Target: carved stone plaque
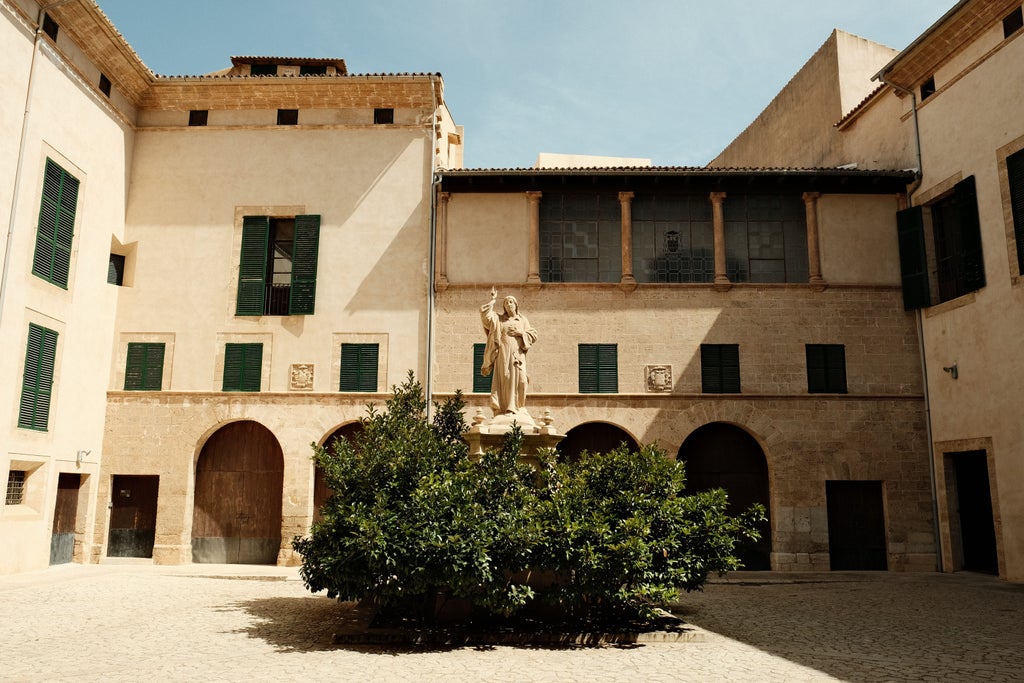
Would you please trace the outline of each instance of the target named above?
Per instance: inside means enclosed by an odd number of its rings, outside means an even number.
[[[307,391],[313,389],[314,369],[314,364],[292,364],[290,367],[290,380],[289,389],[295,391]]]
[[[646,388],[648,392],[661,393],[667,393],[672,391],[673,384],[672,377],[672,365],[645,365],[645,371]]]

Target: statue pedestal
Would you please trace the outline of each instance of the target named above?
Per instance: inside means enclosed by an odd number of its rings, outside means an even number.
[[[524,409],[518,415],[498,416],[490,421],[485,421],[482,410],[478,410],[472,425],[463,437],[469,447],[469,457],[474,460],[478,460],[486,450],[500,448],[507,434],[512,428],[513,423],[519,425],[523,435],[523,441],[520,453],[520,459],[533,465],[537,464],[536,453],[542,448],[553,448],[564,438],[551,423],[550,411],[546,411],[541,425],[537,425]]]

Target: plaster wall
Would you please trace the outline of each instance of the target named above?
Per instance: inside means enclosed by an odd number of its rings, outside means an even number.
[[[11,389],[0,393],[2,446],[0,468],[5,482],[10,468],[29,471],[25,504],[0,507],[0,543],[20,551],[0,554],[0,574],[38,569],[47,566],[58,473],[65,472],[83,474],[77,523],[76,558],[90,554],[85,530],[95,516],[95,488],[102,450],[104,405],[118,288],[106,283],[111,241],[123,238],[126,179],[134,134],[120,113],[46,39],[41,39],[32,75],[33,83],[20,174],[17,170],[20,119],[9,130],[0,164],[8,165],[11,197],[15,177],[20,183],[15,201],[0,334],[0,347],[10,351],[0,355],[0,385]],[[50,157],[80,181],[68,286],[66,290],[31,274],[45,162]],[[29,322],[58,332],[55,370],[47,432],[18,428],[18,410]],[[4,5],[3,13],[4,51],[13,76],[3,84],[12,106],[24,110],[31,37]],[[4,218],[12,215],[8,204]]]
[[[898,205],[896,195],[850,195],[828,194],[818,198],[819,224],[819,242],[823,277],[829,284],[863,284],[899,286],[901,281],[899,265],[897,235],[895,218]]]

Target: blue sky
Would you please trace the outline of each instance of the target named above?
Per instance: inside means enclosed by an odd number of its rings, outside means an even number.
[[[466,167],[528,167],[543,152],[651,158],[656,165],[704,165],[745,128],[836,28],[901,50],[955,4],[952,0],[632,0],[435,0],[431,2],[400,0],[172,0],[98,0],[99,5],[152,71],[164,75],[202,74],[226,68],[232,55],[344,58],[351,73],[439,72],[444,76],[446,100],[457,123],[466,127]]]

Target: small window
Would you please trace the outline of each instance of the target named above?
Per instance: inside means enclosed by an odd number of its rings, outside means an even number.
[[[301,315],[314,313],[320,220],[319,215],[301,215],[294,218],[273,218],[266,216],[244,216],[243,222],[236,315]]]
[[[342,343],[341,351],[340,391],[361,392],[376,392],[378,381],[378,367],[379,347],[378,343]]]
[[[58,25],[49,14],[44,14],[44,17],[42,27],[43,32],[53,41],[57,40],[59,29]]]
[[[54,369],[58,332],[33,324],[29,324],[29,328],[25,359],[22,390],[19,404],[18,427],[40,431],[47,431],[50,404],[53,385]]]
[[[9,470],[6,492],[5,505],[21,505],[24,501],[24,493],[26,477],[26,470]]]
[[[847,383],[845,361],[845,346],[840,344],[806,344],[806,353],[808,388],[808,393],[847,393]]]
[[[225,354],[222,391],[258,392],[261,388],[262,362],[262,343],[226,343],[225,348]]]
[[[105,96],[109,98],[111,94],[111,83],[108,77],[101,73],[99,81],[99,89]]]
[[[922,83],[920,87],[920,99],[923,101],[936,92],[936,88],[934,76],[931,76]]]
[[[189,126],[206,126],[208,121],[208,110],[191,110],[189,114]]]
[[[617,344],[579,344],[578,351],[579,393],[618,393],[617,372]]]
[[[32,274],[67,290],[68,282],[79,181],[49,158],[46,162],[37,232],[33,256]]]
[[[707,393],[740,393],[740,374],[738,344],[701,344],[701,353],[702,392]]]
[[[484,376],[479,373],[483,364],[486,343],[476,343],[473,348],[473,372],[472,389],[473,393],[490,393],[492,384],[492,375]]]
[[[128,343],[124,387],[125,391],[160,391],[162,387],[162,379],[165,349],[165,343]]]
[[[107,283],[119,286],[123,285],[125,262],[125,256],[111,253],[109,256],[107,280]]]
[[[1022,7],[1018,7],[1003,19],[1003,26],[1004,38],[1008,38],[1013,34],[1024,26],[1024,11],[1022,11]]]
[[[374,108],[374,124],[394,124],[394,112],[393,108]]]
[[[250,70],[251,76],[276,76],[278,70],[276,64],[252,64]]]
[[[304,65],[300,67],[300,75],[304,76],[309,75],[327,75],[327,65]]]
[[[298,121],[298,109],[278,109],[277,114],[277,125],[297,125]]]

